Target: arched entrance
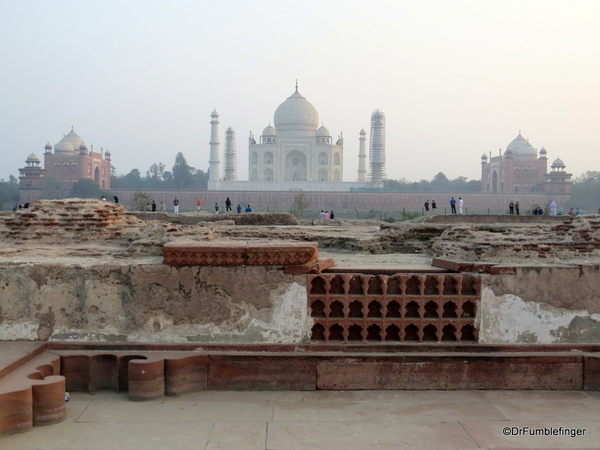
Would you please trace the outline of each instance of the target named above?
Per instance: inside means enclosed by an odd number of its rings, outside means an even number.
[[[285,181],[306,181],[307,177],[307,163],[305,154],[298,150],[294,150],[286,156],[285,165]]]
[[[496,170],[494,170],[492,176],[492,192],[497,192],[498,190],[498,175]]]
[[[99,167],[96,167],[94,171],[94,180],[97,185],[100,186],[100,171]]]

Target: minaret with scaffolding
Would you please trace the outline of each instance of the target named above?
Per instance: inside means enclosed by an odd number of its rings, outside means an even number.
[[[372,188],[383,188],[383,181],[386,177],[385,168],[385,114],[379,110],[375,110],[372,114],[371,119],[370,142],[370,149],[369,153],[370,159],[370,168],[369,181]]]
[[[226,131],[225,145],[224,162],[224,181],[237,181],[237,164],[236,145],[236,141],[235,132],[231,126]]]

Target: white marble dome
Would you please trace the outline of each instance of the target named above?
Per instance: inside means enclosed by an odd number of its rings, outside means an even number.
[[[27,162],[40,162],[40,160],[38,156],[33,153],[27,157],[26,163]]]
[[[68,141],[64,138],[54,146],[55,153],[68,152],[73,152],[74,150],[74,146]]]
[[[331,135],[329,131],[325,126],[322,126],[316,131],[315,135],[318,137],[330,137]]]
[[[71,143],[74,149],[78,149],[84,142],[74,131],[73,129],[62,139]]]
[[[309,130],[313,131],[317,129],[318,125],[318,113],[314,106],[309,102],[297,91],[296,91],[279,106],[275,112],[274,119],[274,124],[276,129],[304,130]]]
[[[269,124],[263,131],[262,135],[265,136],[276,136],[276,129],[272,126]]]
[[[558,158],[552,163],[551,167],[566,167],[563,161],[559,158]]]

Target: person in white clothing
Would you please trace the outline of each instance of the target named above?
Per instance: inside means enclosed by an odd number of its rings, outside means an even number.
[[[458,205],[459,207],[459,214],[463,214],[463,201],[462,197],[459,197]]]

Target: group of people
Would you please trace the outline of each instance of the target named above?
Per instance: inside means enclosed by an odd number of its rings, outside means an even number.
[[[225,213],[233,212],[231,199],[227,196],[225,203]],[[196,201],[198,214],[200,214],[203,201],[199,196]],[[174,212],[178,213],[179,200],[175,196],[174,205]],[[220,205],[216,201],[214,206],[215,214],[217,216],[220,212]],[[236,213],[241,213],[243,208],[239,203],[236,208]],[[252,212],[252,207],[248,204],[244,211],[247,212]]]
[[[458,202],[453,196],[450,201],[451,214],[457,214],[457,205],[459,214],[463,214],[463,210],[464,202],[462,198],[463,197],[459,197]],[[431,200],[427,199],[424,204],[424,209],[425,215],[429,215],[430,210],[433,214],[437,214],[437,204],[435,200],[429,201]]]
[[[334,219],[335,217],[333,210],[330,212],[321,210],[318,217],[321,220],[327,220]]]
[[[30,205],[29,201],[22,205],[18,202],[16,202],[12,209],[13,212],[15,212],[19,210],[20,209],[28,209]]]

